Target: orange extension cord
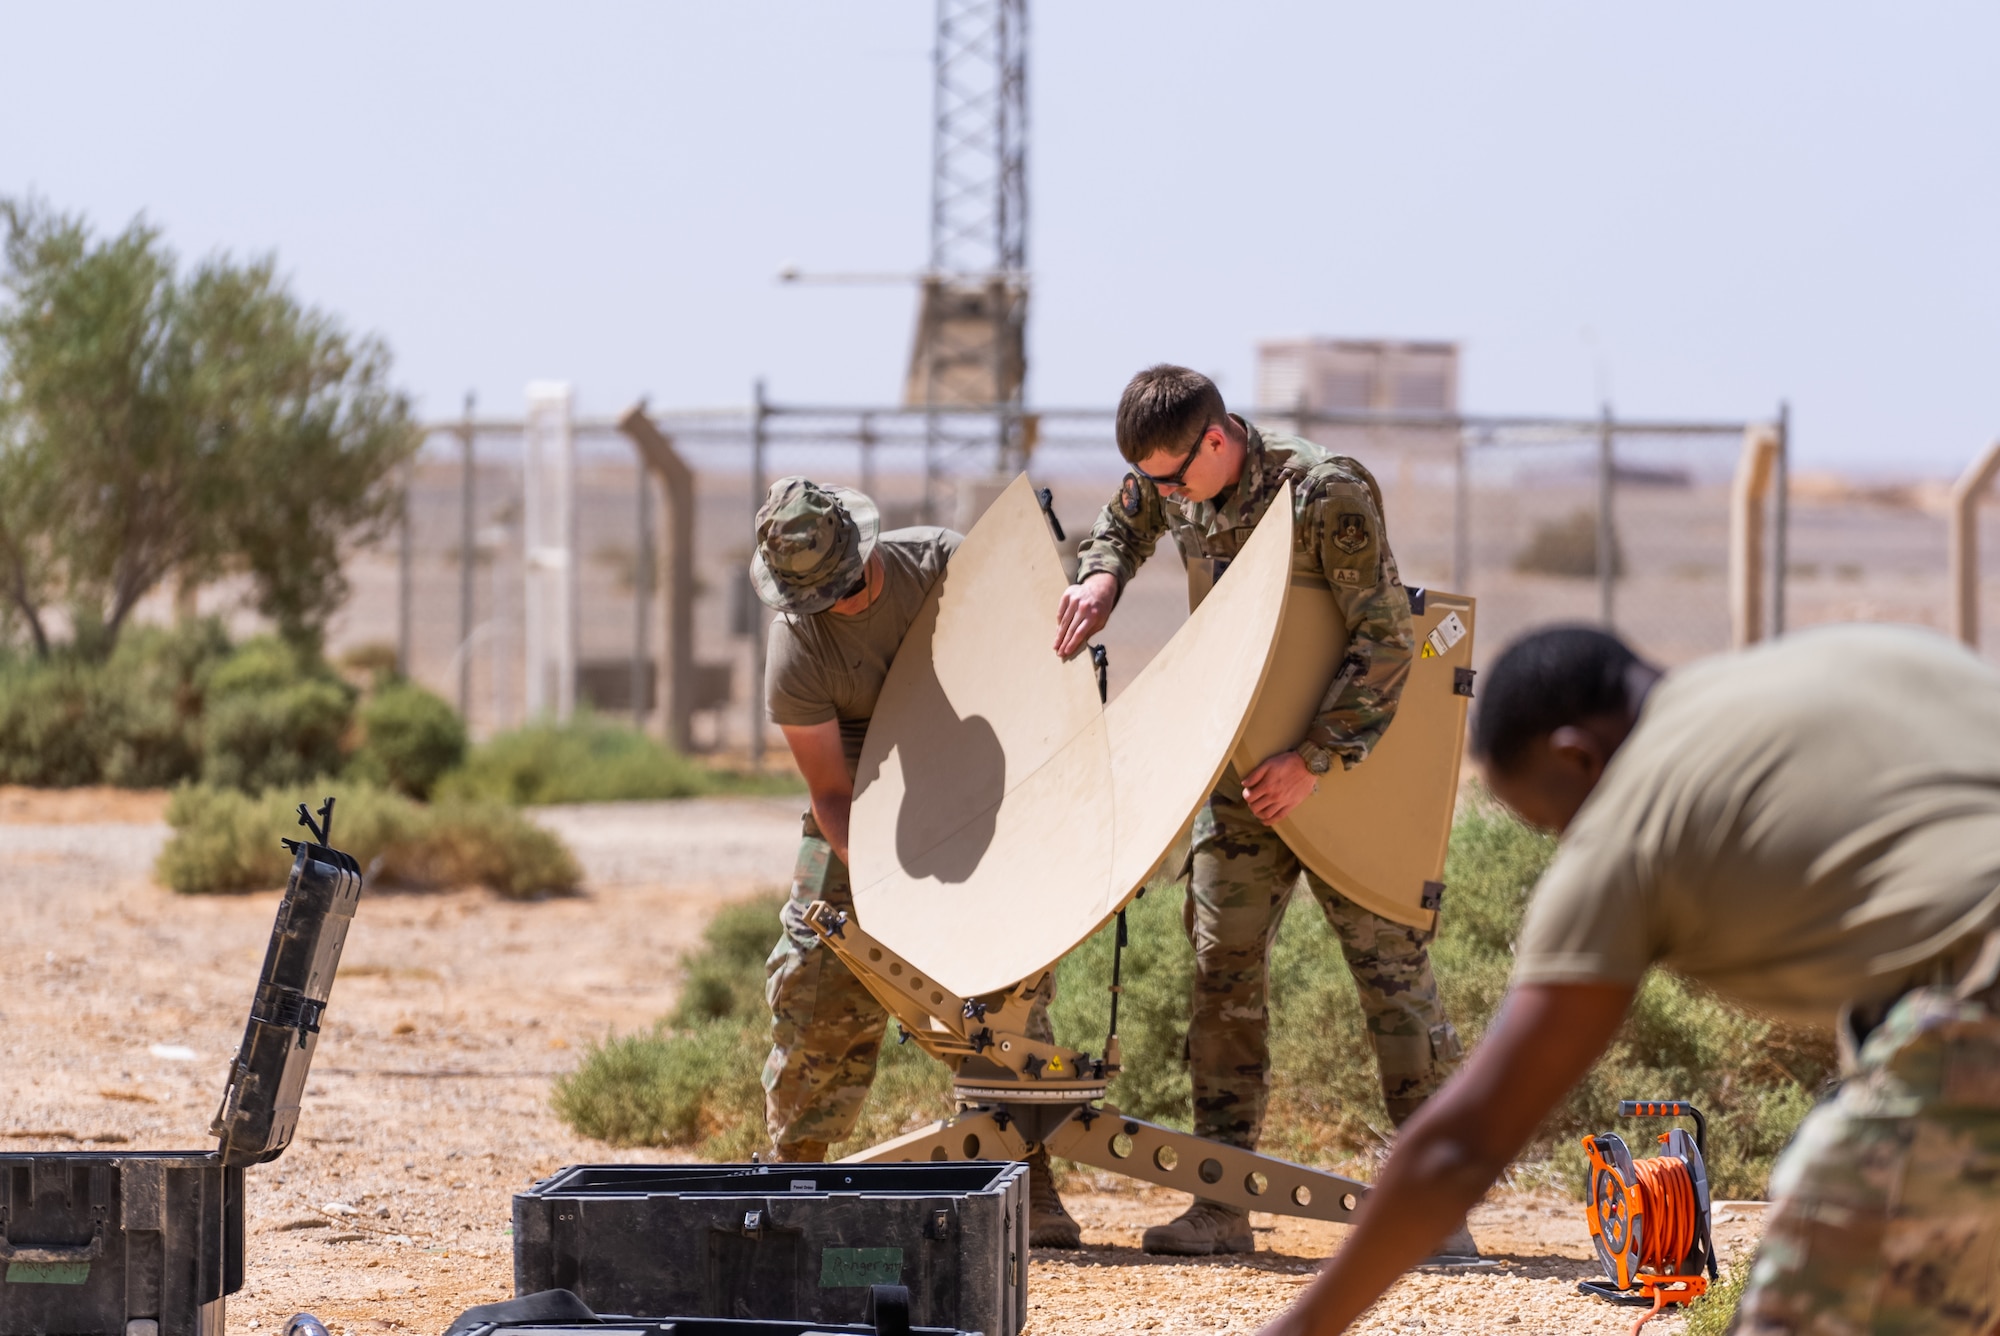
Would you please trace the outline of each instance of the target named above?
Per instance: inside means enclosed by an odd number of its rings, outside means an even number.
[[[1694,1245],[1698,1223],[1698,1211],[1693,1182],[1687,1163],[1676,1156],[1658,1156],[1633,1162],[1638,1175],[1637,1192],[1640,1208],[1649,1225],[1643,1239],[1639,1263],[1642,1270],[1663,1276],[1673,1274]]]
[[[1707,1283],[1704,1275],[1678,1275],[1678,1268],[1694,1246],[1699,1226],[1699,1210],[1692,1176],[1687,1162],[1677,1156],[1662,1155],[1632,1162],[1638,1179],[1629,1185],[1627,1238],[1633,1221],[1644,1220],[1633,1272],[1640,1294],[1653,1299],[1653,1307],[1634,1322],[1629,1336],[1639,1336],[1642,1327],[1671,1303],[1686,1303],[1706,1292]],[[1583,1143],[1596,1160],[1591,1141]],[[1669,1139],[1663,1134],[1659,1139],[1664,1145]]]

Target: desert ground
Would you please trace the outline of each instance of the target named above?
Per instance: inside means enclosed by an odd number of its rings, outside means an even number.
[[[228,1330],[271,1334],[296,1310],[317,1313],[336,1336],[381,1332],[439,1333],[465,1307],[511,1295],[510,1194],[565,1164],[660,1159],[661,1151],[620,1150],[576,1137],[549,1112],[549,1086],[594,1038],[647,1025],[673,1003],[677,960],[718,904],[780,884],[789,869],[798,801],[729,799],[558,809],[535,814],[571,842],[587,871],[582,895],[533,903],[510,903],[476,889],[440,894],[367,893],[348,940],[295,1144],[249,1176],[247,1286],[228,1301]],[[0,1152],[86,1148],[181,1149],[204,1146],[270,928],[278,894],[179,898],[152,881],[150,865],[167,836],[163,796],[87,791],[50,795],[0,788]],[[1247,1257],[1171,1262],[1138,1251],[1141,1229],[1176,1212],[1184,1198],[1105,1175],[1071,1174],[1064,1193],[1085,1229],[1080,1253],[1036,1252],[1030,1274],[1031,1336],[1108,1332],[1250,1332],[1297,1293],[1344,1231],[1337,1226],[1258,1216],[1259,1252]],[[1617,1334],[1634,1314],[1575,1294],[1574,1282],[1596,1275],[1580,1205],[1560,1196],[1501,1191],[1476,1210],[1472,1225],[1494,1265],[1472,1272],[1416,1274],[1399,1284],[1362,1324],[1370,1332]],[[1754,1244],[1762,1210],[1747,1202],[1719,1209],[1717,1240],[1726,1259]],[[1669,1317],[1648,1330],[1679,1330]]]

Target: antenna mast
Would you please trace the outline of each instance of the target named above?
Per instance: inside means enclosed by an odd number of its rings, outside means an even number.
[[[1009,472],[1023,464],[1022,416],[1027,298],[1026,82],[1027,0],[936,0],[930,252],[904,401],[928,410],[925,504],[932,509],[942,431],[940,408],[991,407],[1000,468]]]

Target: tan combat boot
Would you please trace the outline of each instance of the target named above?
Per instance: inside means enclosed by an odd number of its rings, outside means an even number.
[[[801,1140],[776,1147],[773,1156],[773,1163],[820,1163],[825,1161],[829,1144],[823,1141]]]
[[[1031,1247],[1074,1249],[1081,1247],[1080,1227],[1067,1212],[1056,1190],[1048,1152],[1038,1147],[1028,1158],[1029,1172],[1029,1242]]]
[[[1199,1256],[1221,1253],[1241,1253],[1254,1251],[1254,1239],[1247,1212],[1235,1207],[1197,1198],[1182,1214],[1170,1222],[1148,1228],[1142,1238],[1143,1251],[1152,1254]]]

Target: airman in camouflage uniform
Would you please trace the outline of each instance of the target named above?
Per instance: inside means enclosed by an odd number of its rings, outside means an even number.
[[[824,945],[804,919],[816,899],[852,914],[853,902],[848,869],[807,813],[789,899],[780,914],[783,933],[767,959],[766,999],[772,1011],[773,1046],[763,1072],[768,1126],[775,1152],[784,1160],[823,1158],[827,1147],[846,1139],[853,1131],[874,1077],[889,1015],[846,966]],[[1052,984],[1029,1015],[1028,1037],[1047,1043],[1055,1042],[1047,1013]],[[995,1009],[1005,1000],[1004,992],[980,998]]]
[[[1986,998],[1965,1000],[1942,987],[1915,990],[1897,1002],[1861,1046],[1838,1093],[1810,1113],[1774,1170],[1769,1190],[1773,1206],[1734,1330],[1742,1336],[1847,1336],[1866,1332],[1941,1333],[1986,1336],[2000,1327],[2000,1096],[2000,988],[1988,988]]]
[[[1268,1098],[1267,963],[1271,939],[1301,877],[1329,920],[1357,984],[1390,1115],[1400,1125],[1440,1086],[1461,1058],[1459,1039],[1442,1010],[1428,955],[1430,934],[1386,919],[1354,903],[1306,868],[1246,799],[1244,779],[1231,767],[1194,822],[1184,922],[1195,949],[1196,973],[1187,1042],[1197,1134],[1248,1148],[1257,1144]],[[1121,448],[1135,465],[1081,546],[1077,584],[1108,574],[1120,590],[1171,531],[1198,590],[1220,579],[1284,484],[1290,482],[1295,526],[1294,570],[1326,582],[1347,622],[1350,648],[1297,752],[1311,775],[1363,762],[1392,719],[1415,653],[1410,604],[1386,538],[1379,487],[1363,465],[1295,436],[1267,433],[1233,415],[1211,421],[1187,458],[1188,467],[1220,437],[1242,441],[1241,474],[1207,499],[1163,498],[1160,488],[1179,484],[1136,467],[1150,452],[1128,447],[1121,405]],[[1188,1214],[1145,1235],[1148,1251],[1207,1253],[1251,1248],[1247,1217],[1214,1203],[1197,1202]],[[1135,378],[1127,402],[1146,378],[1176,377],[1221,408],[1207,380],[1179,368],[1155,368]],[[1472,1251],[1469,1238],[1454,1240],[1453,1251]]]
[[[870,715],[901,642],[961,539],[947,529],[915,528],[881,533],[875,504],[860,493],[791,476],[775,483],[759,513],[751,576],[760,598],[782,614],[770,628],[766,708],[783,733],[811,793],[789,899],[781,913],[782,935],[768,958],[766,998],[772,1013],[773,1045],[763,1071],[767,1125],[775,1156],[782,1161],[816,1161],[852,1133],[873,1080],[888,1017],[883,1007],[807,925],[804,915],[816,899],[853,911],[845,848],[854,777]],[[1081,1234],[1057,1196],[1045,1151],[1030,1158],[1030,1242],[1036,1246],[1077,1247]],[[1044,996],[1030,1015],[1030,1036],[1052,1043]]]
[[[2000,1322],[2000,672],[1962,645],[1914,627],[1822,626],[1664,672],[1602,629],[1558,625],[1523,635],[1485,667],[1469,747],[1492,794],[1527,821],[1561,836],[1513,942],[1512,981],[1478,1050],[1399,1137],[1353,1230],[1293,1307],[1264,1326],[1264,1336],[1328,1336],[1352,1328],[1413,1262],[1442,1220],[1476,1202],[1616,1041],[1650,972],[1658,968],[1772,1020],[1833,1028],[1842,1045],[1842,1086],[1808,1114],[1771,1175],[1765,1233],[1732,1322],[1737,1336],[1996,1336]]]

